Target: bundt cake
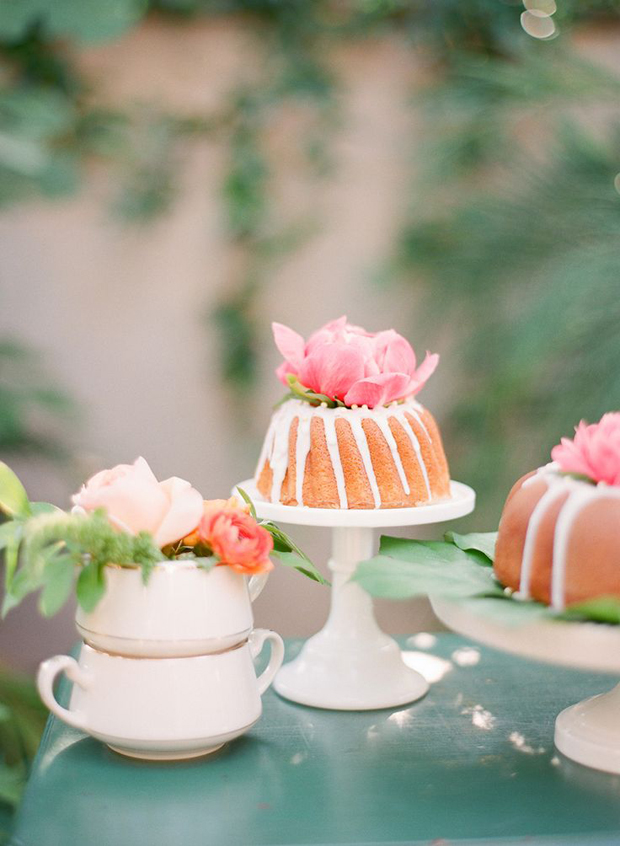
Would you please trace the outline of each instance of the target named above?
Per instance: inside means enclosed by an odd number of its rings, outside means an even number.
[[[322,508],[367,509],[415,506],[450,497],[450,477],[439,431],[432,415],[413,398],[436,366],[438,356],[429,356],[416,371],[414,352],[403,337],[392,331],[372,334],[346,323],[345,317],[316,332],[307,342],[285,327],[274,324],[275,341],[286,360],[277,373],[292,391],[272,416],[255,475],[258,490],[268,501]]]
[[[519,479],[507,498],[500,522],[494,566],[496,576],[502,584],[517,591],[519,597],[535,599],[560,610],[572,604],[607,596],[620,597],[620,412],[604,415],[600,423],[589,426],[582,422],[577,428],[574,440],[566,439],[552,451],[553,462]]]

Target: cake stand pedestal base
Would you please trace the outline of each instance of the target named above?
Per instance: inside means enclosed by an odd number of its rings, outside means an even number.
[[[586,622],[552,621],[540,621],[521,626],[503,624],[477,613],[474,607],[430,597],[436,614],[447,627],[466,637],[470,637],[486,645],[528,658],[562,666],[613,674],[617,677],[620,673],[620,632],[617,626]],[[608,692],[594,696],[563,710],[556,718],[554,739],[556,746],[561,753],[579,764],[609,773],[620,774],[620,684]]]
[[[583,765],[610,773],[620,774],[620,684],[611,691],[589,698],[566,709],[557,716],[555,727],[555,745],[565,756]]]
[[[398,644],[380,629],[376,623],[371,597],[351,579],[359,562],[374,556],[374,528],[430,524],[455,519],[471,512],[475,503],[475,495],[472,489],[458,482],[451,482],[451,499],[418,507],[368,510],[325,509],[266,502],[257,490],[252,479],[238,484],[252,499],[259,517],[283,523],[331,528],[333,532],[332,555],[328,563],[332,576],[331,607],[327,622],[323,629],[307,641],[296,658],[282,667],[272,685],[281,696],[298,703],[315,707],[338,710],[367,710],[396,707],[415,701],[427,692],[428,684],[422,676],[403,662]]]
[[[333,575],[332,604],[328,620],[324,628],[306,642],[299,656],[280,670],[274,683],[275,690],[287,699],[310,706],[341,710],[365,710],[392,707],[411,702],[423,696],[428,691],[428,684],[420,674],[406,666],[402,659],[400,649],[395,641],[380,630],[374,618],[371,597],[355,583],[350,581],[358,562],[373,556],[373,529],[359,527],[333,529],[333,553],[328,565]]]

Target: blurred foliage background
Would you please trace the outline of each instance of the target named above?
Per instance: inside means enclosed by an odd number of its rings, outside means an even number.
[[[328,62],[329,46],[340,40],[365,40],[397,32],[419,56],[424,83],[402,108],[415,111],[423,136],[411,141],[410,178],[401,185],[403,217],[390,252],[369,274],[388,296],[396,285],[417,291],[411,326],[452,327],[451,355],[459,361],[454,397],[443,420],[454,476],[469,481],[479,492],[478,528],[491,528],[508,485],[525,469],[547,460],[549,447],[584,417],[593,420],[620,404],[620,80],[601,66],[586,63],[572,46],[580,26],[619,26],[619,0],[510,0],[104,0],[16,0],[0,4],[0,205],[4,208],[36,198],[61,199],[78,193],[93,162],[110,170],[110,213],[130,225],[147,225],[174,205],[183,155],[189,144],[218,143],[227,150],[227,165],[221,181],[221,202],[227,237],[239,258],[204,329],[221,333],[221,379],[243,403],[255,385],[260,356],[258,304],[269,297],[269,277],[277,263],[311,239],[321,222],[304,216],[281,225],[272,210],[279,163],[266,152],[265,138],[276,115],[293,104],[303,108],[304,120],[289,143],[298,147],[309,182],[327,179],[339,165],[331,144],[341,122],[338,73]],[[93,81],[79,69],[78,51],[119,38],[149,17],[175,27],[210,16],[243,18],[260,48],[261,65],[244,84],[232,88],[222,109],[190,116],[152,107],[99,106]],[[0,449],[64,454],[46,421],[72,412],[65,392],[48,384],[35,353],[9,337],[0,342]],[[21,777],[33,743],[16,741],[13,728],[4,761]],[[10,696],[0,684],[0,731],[12,724]],[[15,801],[9,779],[0,800]],[[32,694],[20,687],[26,704]]]
[[[429,320],[454,324],[461,371],[459,388],[444,427],[451,443],[454,473],[478,487],[483,517],[493,521],[498,514],[487,493],[505,489],[527,462],[545,461],[548,448],[582,416],[591,419],[620,404],[618,242],[620,215],[618,78],[586,63],[571,48],[571,29],[584,23],[618,23],[619,2],[608,0],[529,0],[524,4],[509,0],[351,0],[347,2],[288,0],[27,0],[0,5],[0,203],[5,206],[37,196],[62,197],[78,192],[88,161],[105,162],[115,182],[112,212],[126,221],[145,223],[166,212],[175,197],[183,145],[206,138],[226,144],[228,163],[220,191],[231,244],[243,258],[209,322],[221,331],[222,380],[249,393],[255,380],[258,356],[256,302],[267,295],[273,263],[311,237],[316,221],[299,219],[282,228],[275,223],[271,206],[278,165],[265,154],[264,137],[275,114],[292,102],[302,102],[309,117],[292,143],[302,149],[310,179],[322,179],[336,167],[329,142],[339,122],[338,77],[325,59],[326,46],[339,39],[367,39],[397,30],[421,56],[428,84],[405,106],[418,112],[424,128],[422,149],[416,140],[401,229],[383,266],[373,269],[378,285],[411,285],[428,292],[424,307]],[[149,107],[125,111],[95,106],[91,81],[78,71],[76,50],[121,36],[149,15],[178,26],[206,16],[242,16],[252,27],[263,58],[253,82],[231,90],[226,105],[216,113],[183,117]],[[0,431],[15,429],[16,399],[3,402]],[[594,130],[589,124],[587,106],[605,105]]]

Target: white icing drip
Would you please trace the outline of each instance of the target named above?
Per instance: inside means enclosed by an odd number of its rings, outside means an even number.
[[[556,462],[551,462],[538,468],[535,473],[526,480],[522,485],[523,488],[529,487],[537,481],[544,481],[548,487],[552,484],[554,480],[558,478],[557,473],[559,466]]]
[[[326,441],[337,486],[340,508],[348,508],[348,503],[344,473],[340,457],[334,416],[322,415]]]
[[[558,497],[566,492],[566,485],[562,484],[562,477],[557,477],[559,483],[550,482],[547,490],[536,504],[531,514],[527,528],[522,559],[519,590],[520,598],[527,600],[530,596],[530,587],[532,566],[536,542],[540,525],[549,508]]]
[[[375,508],[379,508],[381,502],[380,493],[370,454],[366,435],[363,429],[361,420],[357,415],[349,420],[351,430],[364,465],[366,473],[372,492]]]
[[[288,468],[289,448],[289,436],[290,426],[295,415],[291,413],[292,409],[287,409],[288,402],[275,413],[272,423],[274,432],[273,443],[269,457],[269,461],[273,475],[271,495],[272,501],[280,502],[282,485]]]
[[[270,499],[274,502],[281,501],[282,486],[288,466],[290,429],[294,419],[298,419],[297,439],[295,452],[296,470],[296,499],[300,506],[302,502],[306,459],[311,446],[310,427],[312,418],[317,417],[323,419],[326,441],[337,486],[340,508],[348,508],[344,473],[340,456],[335,425],[336,420],[342,418],[348,422],[364,466],[371,490],[375,508],[381,507],[381,496],[369,449],[368,442],[362,423],[364,419],[373,420],[378,426],[390,451],[405,493],[409,496],[410,488],[395,438],[389,426],[389,418],[393,417],[399,421],[409,436],[419,462],[429,499],[431,495],[429,480],[418,437],[405,414],[412,414],[431,441],[430,436],[418,413],[423,408],[416,402],[372,409],[365,408],[340,408],[314,407],[300,400],[288,400],[273,415],[260,456],[257,472],[257,478],[268,460],[273,478]]]
[[[299,417],[298,422],[296,441],[296,500],[298,505],[303,505],[303,485],[305,474],[306,459],[310,449],[311,443],[310,431],[311,425],[311,419]]]
[[[398,413],[394,415],[397,420],[405,430],[409,437],[414,449],[419,465],[421,469],[425,484],[428,498],[431,499],[431,491],[429,478],[425,462],[423,458],[419,441],[405,413]]]
[[[397,444],[391,429],[387,418],[377,417],[375,421],[387,443],[399,475],[406,496],[410,494],[410,488],[398,449]]]
[[[432,445],[432,440],[431,436],[420,415],[417,410],[419,407],[421,410],[421,406],[417,403],[416,403],[413,408],[406,408],[407,412],[411,414],[416,420],[419,424],[426,435],[428,439],[430,444]]]
[[[600,482],[596,487],[571,479],[573,489],[562,509],[556,523],[554,541],[551,586],[551,606],[557,610],[564,610],[566,603],[566,569],[568,557],[568,548],[573,527],[577,518],[582,510],[593,501],[607,498],[620,499],[620,490],[608,486]]]

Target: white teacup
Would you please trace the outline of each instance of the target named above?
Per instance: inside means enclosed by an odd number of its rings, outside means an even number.
[[[191,560],[163,561],[155,567],[145,586],[140,568],[109,565],[105,568],[106,591],[92,612],[86,613],[79,606],[76,615],[76,628],[85,641],[97,649],[131,657],[183,657],[221,651],[246,639],[253,627],[252,603],[262,591],[267,579],[267,574],[247,578],[226,566],[218,566],[209,571],[199,568]]]
[[[66,723],[102,741],[118,752],[133,757],[159,760],[189,758],[213,752],[227,742],[249,730],[262,712],[261,696],[270,685],[283,660],[284,648],[282,638],[271,630],[255,629],[247,641],[222,653],[180,658],[130,658],[98,651],[84,643],[78,662],[70,656],[58,655],[42,663],[37,678],[39,693],[50,711]],[[74,684],[68,709],[60,705],[52,692],[55,680],[63,671]],[[253,662],[267,640],[272,648],[268,666],[257,679]]]

